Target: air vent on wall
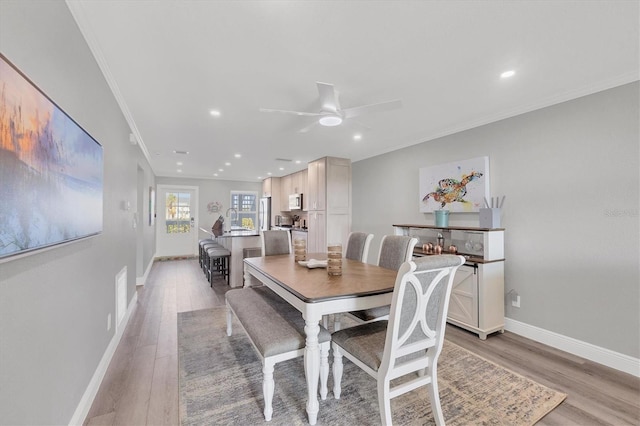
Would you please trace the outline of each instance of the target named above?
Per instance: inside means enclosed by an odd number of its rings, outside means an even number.
[[[187,151],[174,150],[173,153],[176,154],[186,155],[190,153]]]

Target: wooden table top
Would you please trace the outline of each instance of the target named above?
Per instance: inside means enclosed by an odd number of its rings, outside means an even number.
[[[342,276],[329,276],[326,268],[309,268],[297,264],[294,260],[294,255],[278,255],[243,259],[244,262],[256,268],[281,286],[289,291],[306,303],[311,303],[337,299],[364,296],[387,293],[393,291],[397,274],[397,271],[365,263],[344,258],[342,260]],[[326,253],[309,253],[306,259],[326,260]]]

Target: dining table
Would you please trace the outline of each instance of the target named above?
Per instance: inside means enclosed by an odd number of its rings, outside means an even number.
[[[308,267],[295,261],[294,254],[244,258],[245,283],[252,282],[248,277],[253,276],[301,312],[305,322],[306,345],[304,355],[304,363],[308,393],[306,409],[310,425],[316,424],[319,411],[318,388],[320,369],[320,353],[318,339],[321,318],[325,315],[336,314],[387,305],[391,303],[397,271],[346,258],[342,258],[342,273],[338,276],[329,275],[324,267]],[[326,253],[307,253],[306,259],[326,260]],[[320,389],[321,399],[326,399],[327,389]],[[310,262],[307,266],[317,266],[316,262]]]

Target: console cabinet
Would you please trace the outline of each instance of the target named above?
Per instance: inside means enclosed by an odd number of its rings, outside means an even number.
[[[466,258],[466,262],[458,269],[454,278],[447,319],[449,323],[474,332],[484,341],[490,333],[504,331],[504,229],[496,229],[461,227],[451,227],[443,228],[425,225],[394,225],[395,235],[408,235],[416,237],[419,241],[414,252],[415,257],[433,255],[422,250],[422,244],[435,243],[439,234],[445,238],[445,248],[454,243],[458,249],[458,253]]]

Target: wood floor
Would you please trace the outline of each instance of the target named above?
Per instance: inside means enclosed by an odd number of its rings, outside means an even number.
[[[138,302],[84,424],[89,425],[179,425],[178,398],[177,313],[222,306],[227,285],[222,281],[215,282],[212,290],[199,268],[197,259],[155,262],[145,286],[138,289]],[[640,425],[640,379],[594,363],[507,332],[490,336],[486,341],[481,341],[474,335],[456,327],[447,326],[447,338],[485,358],[547,386],[569,395],[564,402],[540,421],[538,425]]]

